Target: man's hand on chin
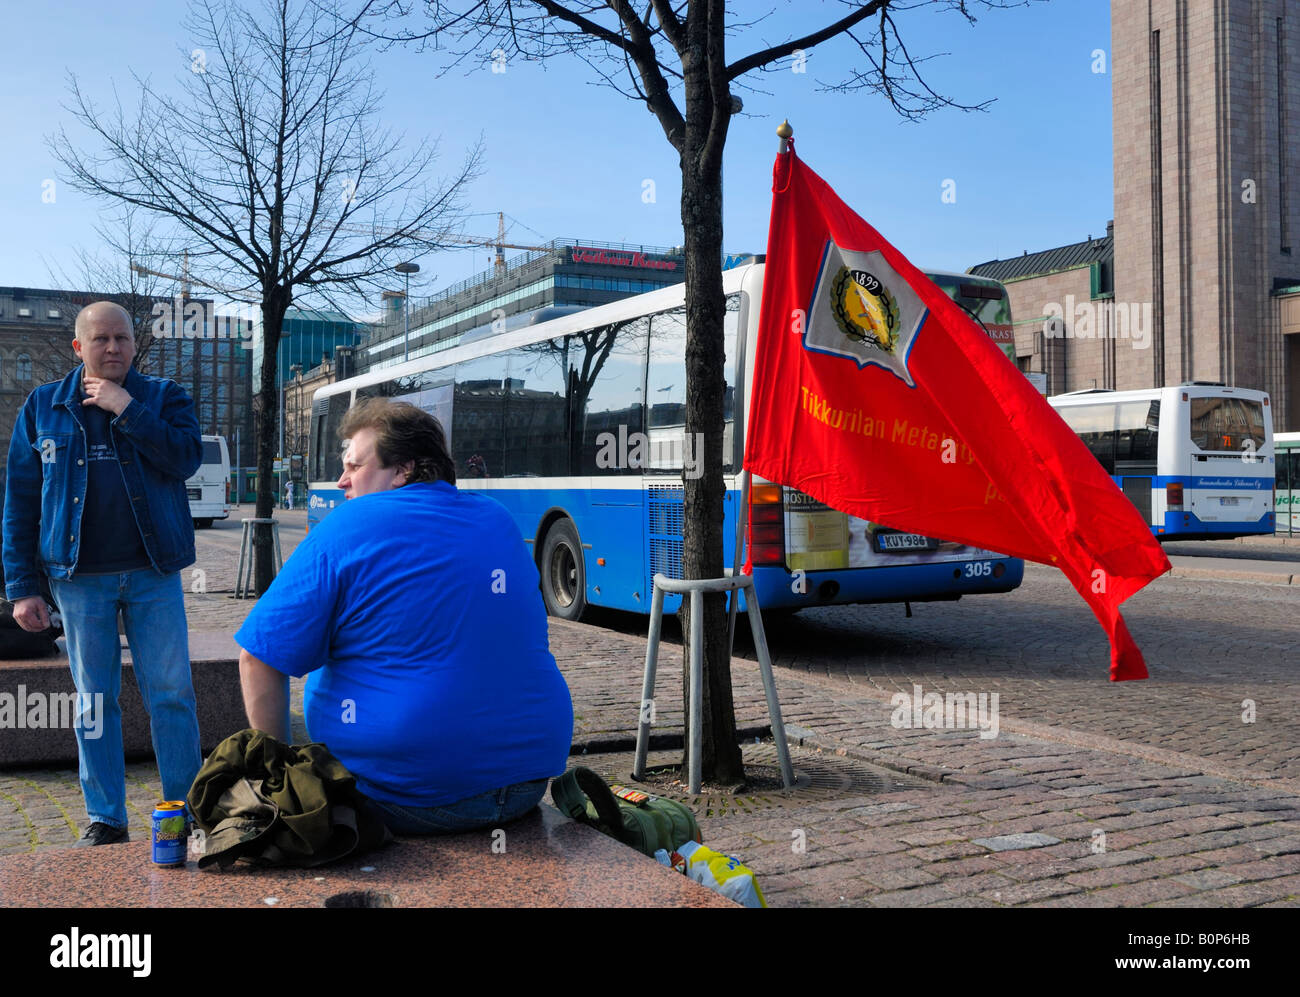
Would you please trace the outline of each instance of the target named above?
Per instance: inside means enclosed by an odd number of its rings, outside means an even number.
[[[93,405],[119,416],[132,401],[132,396],[119,384],[106,378],[87,375],[83,377],[83,389],[86,395],[83,406]]]

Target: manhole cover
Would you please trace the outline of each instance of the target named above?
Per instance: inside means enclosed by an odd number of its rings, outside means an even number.
[[[626,753],[581,756],[573,761],[593,770],[609,781],[645,790],[659,796],[680,801],[700,818],[721,817],[773,809],[800,807],[811,803],[839,798],[890,793],[905,790],[937,788],[936,784],[844,757],[793,746],[789,749],[796,783],[791,790],[783,790],[775,744],[770,741],[741,746],[748,783],[735,792],[722,789],[690,795],[684,775],[662,771],[681,764],[681,749],[650,752],[647,758],[647,781],[638,783],[630,777],[635,755]]]

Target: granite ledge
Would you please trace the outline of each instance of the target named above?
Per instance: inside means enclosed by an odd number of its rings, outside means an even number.
[[[238,669],[239,648],[230,634],[190,631],[189,646],[201,745],[205,753],[226,737],[246,727]],[[14,727],[0,731],[0,767],[58,764],[75,765],[78,761],[77,742],[72,729]],[[67,695],[75,693],[64,638],[59,639],[60,655],[43,658],[0,661],[0,693],[9,692],[16,702],[34,693]],[[129,761],[153,757],[150,722],[135,680],[130,653],[122,639],[122,684],[119,702],[121,710],[124,753]]]
[[[536,812],[506,825],[496,854],[492,830],[445,837],[401,837],[383,849],[317,869],[257,869],[242,863],[227,871],[199,870],[192,860],[183,869],[152,866],[149,841],[79,849],[47,849],[34,853],[0,858],[0,905],[8,907],[90,907],[211,908],[362,906],[425,907],[739,907],[730,901],[591,828],[572,821],[545,803]]]

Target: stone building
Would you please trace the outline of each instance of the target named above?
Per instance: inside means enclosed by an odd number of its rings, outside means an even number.
[[[1275,430],[1300,430],[1300,121],[1300,5],[1290,0],[1112,0],[1112,74],[1114,229],[1105,238],[975,267],[971,271],[1009,280],[1021,367],[1048,372],[1050,393],[1096,387],[1127,389],[1202,380],[1265,390],[1271,394]]]
[[[1105,235],[1053,249],[977,265],[969,272],[997,279],[1006,285],[1016,337],[1017,364],[1025,371],[1046,374],[1048,395],[1094,387],[1114,387],[1116,328],[1113,287],[1113,227],[1108,225]],[[1151,326],[1148,314],[1138,311],[1138,326],[1130,323],[1127,311],[1123,314],[1127,335],[1140,342]]]
[[[74,309],[69,309],[62,292],[16,287],[0,287],[0,483],[16,418],[30,392],[42,383],[65,376],[77,362],[71,346]]]

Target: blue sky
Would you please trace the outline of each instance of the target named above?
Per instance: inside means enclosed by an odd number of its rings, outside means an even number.
[[[988,113],[937,112],[918,124],[901,121],[880,97],[819,93],[819,82],[837,79],[863,57],[844,39],[811,50],[804,74],[786,69],[743,79],[765,93],[740,90],[746,112],[732,121],[725,159],[725,246],[729,251],[764,250],[776,124],[790,118],[801,157],[887,238],[920,266],[959,270],[989,259],[1043,249],[1102,234],[1113,209],[1108,0],[1054,0],[1006,11],[978,11],[978,24],[928,7],[898,14],[897,21],[912,54],[951,53],[926,63],[926,79],[937,90],[967,104],[996,98]],[[585,64],[563,57],[544,63],[508,63],[504,74],[466,65],[440,77],[438,53],[399,49],[369,53],[384,95],[382,121],[412,142],[439,138],[448,169],[482,133],[486,143],[486,174],[468,191],[473,235],[494,236],[498,209],[517,221],[509,238],[525,244],[566,236],[667,246],[682,243],[677,158],[648,111],[598,83]],[[79,0],[10,6],[5,60],[0,65],[0,115],[8,141],[0,166],[0,285],[55,286],[59,268],[76,275],[74,249],[101,250],[92,226],[111,209],[64,184],[43,139],[63,123],[77,136],[66,110],[68,71],[101,103],[136,100],[132,71],[165,88],[188,69],[192,41],[182,30],[182,3],[138,0],[112,8]],[[728,40],[729,61],[840,17],[845,8],[835,3],[739,0],[740,11],[772,17]],[[427,256],[413,293],[431,293],[490,265],[490,249]],[[55,203],[42,201],[43,183],[55,180]],[[1096,49],[1105,51],[1106,73],[1094,72]],[[955,181],[955,203],[942,200],[946,180]],[[654,202],[642,199],[646,180],[654,181]]]

